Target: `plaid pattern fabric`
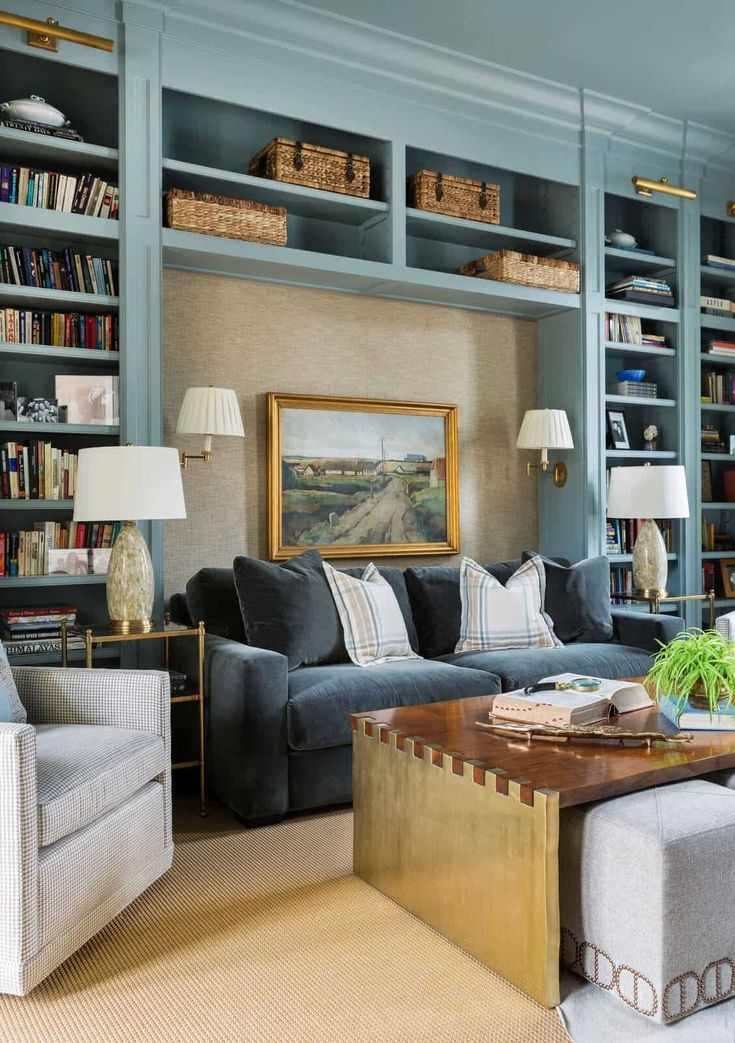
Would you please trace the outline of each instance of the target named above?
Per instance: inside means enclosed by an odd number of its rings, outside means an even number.
[[[555,636],[551,619],[543,610],[545,591],[545,569],[540,557],[531,558],[512,575],[505,586],[474,561],[465,557],[461,562],[460,589],[462,610],[459,640],[455,652],[528,647],[557,647],[562,644]]]
[[[8,660],[6,650],[0,641],[0,699],[7,700],[9,716],[4,713],[0,714],[0,722],[26,723],[27,718],[25,709],[20,699],[12,671]]]
[[[376,566],[371,561],[365,570],[361,579],[346,575],[324,562],[323,567],[332,592],[343,629],[345,644],[349,658],[357,665],[365,667],[378,665],[401,659],[420,658],[411,648],[405,622],[395,595],[388,582],[380,575]]]
[[[6,962],[27,959],[38,947],[37,903],[38,874],[37,813],[35,753],[35,731],[30,725],[0,724],[0,970]]]

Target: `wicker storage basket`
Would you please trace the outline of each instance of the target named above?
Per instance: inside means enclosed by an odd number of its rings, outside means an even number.
[[[499,250],[460,267],[460,274],[528,286],[577,293],[580,287],[580,267],[577,263],[525,254],[508,250]]]
[[[165,194],[165,213],[166,225],[171,228],[211,235],[282,246],[287,242],[286,208],[254,202],[172,188]]]
[[[368,198],[370,191],[370,161],[368,157],[280,137],[275,137],[250,160],[249,171],[251,175],[328,191]]]
[[[471,220],[494,224],[498,224],[500,220],[500,190],[498,185],[425,170],[419,170],[408,178],[408,204],[415,208]]]

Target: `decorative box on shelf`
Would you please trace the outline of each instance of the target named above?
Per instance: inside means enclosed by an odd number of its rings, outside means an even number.
[[[408,204],[415,208],[469,220],[498,224],[500,220],[500,189],[498,185],[478,180],[470,179],[428,170],[420,170],[408,177]]]
[[[287,241],[286,209],[282,207],[179,189],[172,189],[165,193],[165,221],[168,228],[273,245],[285,246]]]
[[[327,191],[368,198],[370,193],[370,161],[368,157],[327,147],[314,145],[281,137],[275,137],[251,159],[249,166],[250,175]]]
[[[580,267],[578,263],[525,254],[508,250],[499,250],[462,266],[459,274],[532,287],[575,293],[579,293],[580,281]]]

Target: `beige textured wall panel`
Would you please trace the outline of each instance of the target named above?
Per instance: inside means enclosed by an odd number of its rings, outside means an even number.
[[[236,389],[243,416],[246,439],[214,439],[214,456],[208,465],[194,461],[183,474],[188,520],[165,523],[165,590],[167,595],[183,588],[188,578],[201,566],[229,566],[236,554],[266,555],[266,393],[270,391],[444,402],[458,404],[462,551],[481,562],[513,556],[537,543],[537,483],[524,475],[529,454],[514,448],[524,411],[536,403],[537,348],[535,323],[457,309],[347,295],[167,270],[164,274],[164,434],[166,444],[199,453],[202,441],[194,436],[176,436],[174,427],[186,387],[212,384]],[[395,563],[445,563],[454,557],[395,558]]]

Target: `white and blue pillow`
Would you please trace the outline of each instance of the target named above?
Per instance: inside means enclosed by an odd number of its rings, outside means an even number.
[[[26,723],[27,719],[25,710],[20,700],[4,646],[0,642],[0,723]]]
[[[539,557],[531,558],[517,569],[504,585],[479,564],[466,557],[462,559],[460,573],[461,621],[459,638],[455,652],[534,647],[549,648],[562,646],[555,634],[552,620],[544,611],[545,583],[545,571],[543,563]]]

